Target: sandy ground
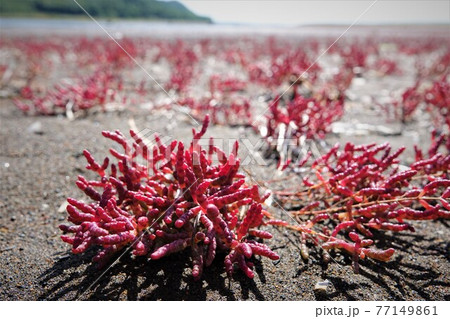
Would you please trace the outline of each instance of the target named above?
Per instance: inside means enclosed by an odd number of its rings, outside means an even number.
[[[80,196],[74,182],[78,174],[85,173],[82,149],[87,148],[100,158],[112,144],[100,136],[101,130],[119,129],[125,132],[129,129],[128,120],[134,119],[138,127],[147,127],[164,132],[168,116],[178,123],[175,136],[188,136],[191,125],[186,116],[174,113],[154,114],[135,110],[122,113],[97,114],[71,122],[61,117],[24,117],[9,100],[1,100],[1,152],[0,243],[0,300],[71,300],[80,299],[137,300],[347,300],[450,300],[448,240],[450,232],[447,221],[438,221],[415,223],[416,233],[392,234],[388,232],[379,237],[380,245],[391,245],[397,252],[391,262],[362,261],[360,274],[353,274],[350,258],[339,254],[334,256],[336,261],[326,265],[322,263],[319,252],[313,250],[307,264],[299,256],[299,241],[295,234],[275,229],[271,230],[275,237],[267,242],[282,258],[275,263],[266,259],[256,260],[256,276],[252,281],[238,271],[230,281],[226,276],[223,267],[223,256],[218,256],[212,266],[206,269],[201,281],[195,283],[190,276],[190,262],[188,254],[177,254],[158,261],[147,262],[144,258],[133,259],[126,254],[105,273],[90,263],[94,250],[82,255],[72,255],[68,246],[59,239],[60,232],[58,227],[67,217],[60,207],[68,196]],[[213,126],[208,133],[214,136],[238,136],[237,129]],[[316,283],[327,279],[332,283],[327,294],[316,294],[313,288]],[[41,123],[43,132],[29,132],[29,126],[37,122]]]
[[[147,128],[184,141],[189,139],[194,122],[185,115],[175,110],[154,112],[136,107],[121,112],[99,113],[71,121],[64,117],[24,116],[14,105],[10,97],[1,97],[0,105],[0,300],[450,300],[449,221],[429,221],[413,223],[416,233],[376,233],[376,242],[379,247],[393,247],[397,250],[391,262],[384,263],[368,260],[361,261],[360,274],[354,274],[351,265],[351,257],[338,253],[333,255],[334,261],[327,265],[322,262],[320,250],[311,249],[309,262],[305,262],[300,258],[298,236],[285,230],[270,228],[274,238],[265,242],[282,257],[279,261],[273,262],[265,258],[255,260],[256,276],[252,281],[238,271],[231,280],[226,277],[223,266],[224,255],[219,255],[211,266],[205,270],[201,281],[194,282],[190,274],[190,259],[188,253],[178,253],[161,260],[148,262],[145,258],[133,258],[126,253],[114,264],[105,270],[91,264],[95,248],[82,255],[71,255],[69,246],[61,241],[58,225],[65,222],[67,215],[63,208],[67,197],[80,197],[81,193],[75,185],[77,174],[87,175],[82,150],[89,149],[97,159],[106,156],[112,143],[100,135],[102,130],[120,130],[127,133],[132,121],[140,129]],[[366,97],[376,92],[381,96],[389,94],[381,88],[398,89],[412,84],[413,80],[407,74],[402,77],[393,78],[387,83],[375,77],[357,80],[349,90],[346,112],[340,124],[354,126],[358,124],[382,125],[392,133],[387,135],[380,132],[331,134],[327,138],[327,144],[350,141],[360,143],[390,141],[394,148],[404,145],[408,147],[406,159],[411,160],[413,143],[425,147],[429,138],[429,124],[421,121],[402,126],[395,122],[388,122]],[[258,138],[250,128],[213,126],[206,135],[233,139],[247,137],[254,140]],[[274,164],[264,167],[250,167],[256,180],[267,180],[275,176]],[[327,293],[314,292],[315,283],[325,280],[331,283]],[[272,207],[274,213],[283,218],[283,212]]]

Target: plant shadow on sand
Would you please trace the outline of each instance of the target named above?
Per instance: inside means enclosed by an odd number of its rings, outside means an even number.
[[[190,272],[191,264],[188,250],[168,256],[160,260],[148,261],[145,257],[133,258],[127,253],[115,264],[105,272],[107,268],[99,269],[90,259],[97,253],[94,248],[82,255],[64,255],[38,278],[45,291],[37,298],[41,300],[221,300],[244,300],[248,299],[269,300],[276,295],[268,291],[275,289],[271,283],[273,275],[266,277],[263,265],[259,259],[253,259],[255,266],[255,277],[253,281],[237,270],[231,279],[227,278],[223,265],[224,254],[219,254],[211,265],[205,268],[201,280],[194,282]],[[390,300],[450,300],[449,283],[439,266],[440,260],[449,258],[449,245],[446,241],[440,240],[438,235],[428,232],[435,226],[448,229],[448,223],[441,221],[436,225],[431,225],[418,233],[408,233],[396,234],[375,232],[376,243],[381,247],[389,245],[397,250],[392,261],[384,263],[368,259],[360,260],[359,274],[354,274],[351,268],[351,256],[342,255],[339,262],[340,267],[333,263],[327,265],[320,261],[319,250],[312,252],[308,264],[283,265],[275,275],[289,279],[284,267],[297,267],[296,275],[289,280],[295,280],[300,276],[306,276],[306,280],[317,281],[318,276],[329,280],[334,288],[326,294],[315,293],[307,299],[324,300],[376,300],[380,298]],[[299,247],[291,237],[279,252],[284,250],[291,251],[288,246],[295,250]],[[303,300],[298,295],[288,299]],[[275,231],[275,237],[283,236]]]
[[[168,256],[160,260],[149,261],[145,258],[133,258],[126,254],[115,264],[111,266],[112,261],[102,269],[91,263],[91,259],[95,252],[92,248],[88,253],[81,255],[72,255],[62,258],[40,276],[40,284],[45,287],[45,292],[39,296],[38,300],[194,300],[208,300],[207,291],[214,291],[226,300],[248,299],[251,292],[259,301],[265,299],[254,281],[237,271],[231,280],[226,276],[223,266],[223,259],[225,255],[219,255],[209,267],[205,268],[201,280],[194,281],[190,272],[191,265],[188,251]],[[255,276],[259,276],[260,282],[266,282],[260,260],[254,260],[255,268]]]

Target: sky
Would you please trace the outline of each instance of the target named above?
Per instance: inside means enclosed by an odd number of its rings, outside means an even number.
[[[450,0],[428,0],[424,1],[408,0],[382,0],[374,1],[358,0],[342,1],[336,0],[320,1],[289,0],[285,1],[263,0],[250,0],[246,1],[236,0],[178,0],[196,14],[207,16],[213,19],[217,23],[265,24],[286,26],[293,25],[316,24],[351,24],[368,8],[373,4],[371,8],[360,17],[357,24],[420,24],[425,23],[450,24]]]

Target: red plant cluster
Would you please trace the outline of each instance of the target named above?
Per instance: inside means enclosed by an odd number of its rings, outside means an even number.
[[[16,73],[13,67],[19,65],[25,69],[23,75],[26,79],[27,84],[40,74],[46,73],[53,68],[55,58],[63,60],[68,51],[68,47],[64,43],[57,40],[46,39],[45,41],[38,40],[34,38],[12,38],[2,37],[0,44],[0,49],[10,49],[16,61],[8,66],[12,73]]]
[[[284,50],[272,52],[272,60],[270,64],[262,63],[257,63],[248,65],[247,69],[250,82],[261,84],[267,87],[276,87],[288,82],[293,77],[296,79],[302,76],[312,82],[315,81],[321,68],[318,64],[313,62],[303,50],[299,49],[295,50],[289,51],[287,54]]]
[[[259,130],[270,146],[276,145],[276,150],[280,158],[280,164],[285,164],[285,161],[289,161],[290,153],[293,147],[300,145],[300,138],[315,139],[319,139],[324,138],[325,134],[331,129],[331,124],[339,119],[343,115],[344,109],[344,98],[342,95],[335,99],[330,99],[325,96],[319,99],[313,98],[306,98],[298,94],[292,101],[288,102],[286,106],[280,106],[280,98],[276,97],[274,101],[270,104],[270,112],[267,116],[267,121],[265,126],[259,127]]]
[[[109,150],[117,162],[112,164],[108,157],[99,165],[88,151],[83,152],[88,162],[87,168],[99,175],[99,180],[89,181],[80,175],[76,184],[93,202],[87,203],[68,197],[68,220],[74,225],[60,225],[61,230],[74,235],[63,235],[61,239],[73,246],[72,253],[82,253],[92,246],[101,246],[100,252],[94,257],[94,261],[103,263],[113,254],[126,247],[131,247],[134,255],[146,256],[154,260],[188,248],[192,255],[192,276],[199,280],[204,266],[209,266],[215,258],[217,250],[225,251],[227,255],[224,262],[227,274],[231,276],[236,264],[248,277],[253,278],[251,257],[257,255],[264,256],[274,260],[280,258],[269,247],[259,242],[257,238],[271,238],[271,234],[257,228],[263,224],[264,211],[261,204],[268,196],[260,196],[257,186],[246,185],[244,176],[238,172],[240,162],[237,156],[238,142],[228,156],[210,140],[208,148],[204,149],[199,143],[206,131],[209,121],[207,116],[200,132],[193,130],[193,140],[187,149],[182,142],[174,141],[165,146],[159,137],[155,137],[156,144],[151,149],[135,132],[131,131],[132,141],[127,140],[120,132],[103,132],[104,136],[121,145],[123,153],[115,149]],[[139,164],[139,159],[144,160],[148,165]],[[214,156],[219,163],[214,164]]]
[[[344,61],[343,63],[345,68],[352,69],[356,67],[360,67],[362,68],[366,66],[367,58],[370,52],[369,49],[378,50],[374,45],[368,47],[359,43],[354,43],[341,48],[340,54]]]
[[[445,123],[450,131],[450,83],[444,78],[441,79],[434,82],[431,88],[424,92],[424,99],[427,105],[427,109],[432,116],[433,121],[436,126],[443,126]]]
[[[421,152],[417,151],[416,161],[408,167],[399,165],[399,157],[405,147],[391,153],[391,146],[387,143],[379,145],[375,144],[356,146],[348,142],[342,150],[337,145],[324,155],[312,161],[311,168],[312,177],[303,177],[304,190],[292,192],[281,191],[276,193],[282,203],[304,206],[299,210],[290,213],[297,220],[299,224],[275,223],[295,230],[309,236],[314,243],[326,250],[336,249],[344,251],[353,256],[355,272],[358,268],[358,259],[368,257],[386,262],[394,253],[393,247],[381,251],[373,247],[374,231],[415,231],[409,220],[433,220],[441,218],[450,218],[450,204],[447,200],[450,196],[450,161],[448,137],[442,136],[435,140],[428,157],[424,157]],[[438,152],[439,147],[447,148],[446,155]],[[304,251],[301,255],[308,255]],[[307,163],[303,160],[302,165]]]
[[[126,76],[125,69],[134,63],[128,54],[136,58],[143,57],[143,45],[139,46],[139,41],[125,38],[119,41],[120,47],[114,42],[106,38],[96,38],[74,37],[70,42],[60,37],[42,40],[24,38],[8,39],[0,44],[2,48],[14,56],[16,63],[11,64],[8,68],[9,79],[23,78],[27,81],[17,81],[25,84],[14,91],[20,91],[20,96],[14,101],[20,110],[28,114],[56,115],[65,112],[67,108],[74,112],[98,106],[104,107],[108,102],[117,102],[121,104],[132,95],[118,97],[118,93],[123,93],[123,80]],[[44,92],[41,82],[49,80],[55,74],[59,76],[62,71],[66,72],[64,76],[71,79],[70,81],[57,79],[54,87]],[[88,76],[80,76],[80,74],[91,74]]]
[[[413,86],[405,90],[402,94],[401,99],[393,102],[393,104],[396,110],[401,115],[397,115],[402,121],[404,123],[411,121],[418,108],[424,107],[424,110],[428,112],[435,126],[440,127],[444,126],[446,124],[450,129],[450,115],[449,111],[450,99],[450,85],[445,76],[440,79],[434,81],[430,87],[424,89],[424,85],[418,82]]]
[[[185,43],[179,40],[169,48],[174,53],[164,56],[168,58],[171,65],[171,74],[170,79],[166,86],[168,89],[172,89],[178,91],[185,91],[195,76],[195,67],[199,59],[196,53],[193,49],[185,45]]]
[[[91,38],[81,37],[76,39],[73,45],[74,52],[77,52],[76,62],[79,67],[87,67],[93,65],[98,67],[99,65],[117,70],[122,70],[133,65],[133,60],[129,57],[138,58],[144,56],[144,47],[139,45],[139,41],[128,38],[117,40],[120,46],[115,42],[107,38]]]
[[[419,91],[419,83],[417,83],[411,87],[406,89],[401,96],[401,100],[393,102],[395,108],[400,114],[399,116],[402,122],[405,123],[410,121],[416,110],[421,104],[423,100],[423,95]]]
[[[450,48],[449,50],[447,46],[447,51],[440,58],[436,60],[430,68],[427,73],[430,75],[448,75],[450,71]]]
[[[214,75],[210,77],[209,85],[210,91],[213,95],[216,92],[222,93],[236,92],[243,91],[246,87],[247,83],[244,81],[234,78],[230,77],[223,79],[218,75]]]
[[[384,58],[380,58],[376,60],[376,62],[372,65],[372,69],[376,70],[379,74],[383,76],[386,75],[390,75],[401,74],[401,72],[398,66],[396,61],[390,59]]]
[[[121,47],[108,38],[97,38],[75,37],[69,42],[62,38],[56,37],[44,40],[28,39],[6,39],[0,42],[1,47],[13,55],[17,62],[10,65],[4,73],[13,78],[25,77],[27,81],[10,81],[23,84],[13,92],[32,89],[30,93],[41,98],[17,104],[23,110],[33,110],[45,114],[55,114],[47,107],[54,102],[57,106],[67,100],[74,100],[72,88],[56,89],[49,94],[49,98],[42,97],[36,84],[48,77],[55,75],[58,66],[64,66],[68,78],[80,78],[76,74],[83,72],[91,73],[93,68],[106,73],[113,72],[122,76],[128,87],[139,87],[140,99],[148,98],[145,83],[133,78],[136,72],[135,61],[146,68],[149,62],[170,68],[170,75],[163,85],[179,98],[184,98],[191,95],[190,86],[193,82],[204,84],[202,89],[221,94],[239,92],[250,95],[250,90],[257,89],[260,96],[281,94],[284,88],[302,75],[316,92],[323,89],[322,80],[327,77],[322,61],[314,61],[321,50],[328,47],[332,42],[303,39],[299,42],[273,37],[269,37],[261,41],[244,37],[235,39],[193,39],[172,41],[148,38],[123,38],[118,41]],[[354,67],[367,67],[373,57],[377,59],[370,67],[385,75],[400,71],[395,60],[390,59],[381,48],[384,43],[388,43],[401,54],[418,54],[420,60],[425,53],[434,52],[440,55],[434,63],[418,71],[418,82],[423,84],[437,76],[444,76],[448,74],[449,54],[445,41],[437,37],[415,42],[398,38],[370,38],[366,40],[356,39],[337,43],[329,48],[327,55],[331,58],[341,60],[338,64],[342,71],[332,79],[332,85],[342,93],[350,85]],[[397,104],[397,109],[404,110],[404,120],[409,121],[416,108],[425,103],[423,99],[417,104],[417,94],[422,95],[415,87],[405,91],[405,95]],[[241,71],[239,77],[247,80],[239,80],[235,78],[221,78],[221,74],[213,76],[203,71],[214,60],[221,60],[229,67]],[[77,104],[83,109],[99,104],[104,97],[101,89],[93,89],[94,98],[90,92],[85,99],[98,101]],[[127,100],[131,100],[134,93],[124,90]],[[226,101],[223,106],[231,106],[232,102]],[[126,52],[136,60],[131,59]],[[116,90],[113,84],[111,89]]]
[[[75,112],[89,109],[95,106],[101,106],[103,109],[107,103],[117,101],[122,88],[122,80],[108,72],[97,71],[91,76],[80,80],[73,84],[61,84],[57,85],[42,96],[35,92],[29,87],[24,87],[21,91],[22,100],[17,98],[13,101],[19,109],[28,114],[36,114],[51,115],[69,112]]]
[[[230,99],[217,97],[205,98],[198,100],[191,97],[179,99],[178,104],[189,108],[192,116],[198,119],[204,118],[205,114],[209,114],[211,118],[211,122],[215,124],[232,125],[251,125],[252,118],[250,101],[246,98],[242,97],[234,97],[231,102]]]
[[[333,76],[332,83],[327,86],[329,87],[335,87],[339,93],[339,94],[344,96],[346,91],[350,86],[354,77],[354,72],[345,68],[341,68],[343,69],[340,69],[338,73],[337,73]],[[328,87],[326,86],[325,86],[326,89]]]
[[[193,278],[200,278],[203,268],[211,264],[218,250],[225,252],[225,269],[230,276],[237,265],[247,276],[253,277],[251,257],[258,254],[275,260],[279,257],[259,240],[272,237],[269,233],[258,228],[263,225],[279,225],[301,232],[303,256],[307,256],[306,239],[327,250],[338,249],[353,255],[355,270],[361,258],[388,260],[394,252],[393,248],[376,249],[374,243],[380,231],[414,231],[412,220],[430,220],[449,217],[449,165],[450,139],[448,135],[450,95],[448,80],[449,53],[446,42],[438,38],[415,42],[396,38],[356,40],[331,46],[327,52],[329,60],[315,61],[321,49],[330,47],[326,43],[313,40],[291,41],[272,37],[261,41],[247,38],[233,39],[198,39],[171,41],[151,39],[121,39],[120,44],[135,60],[131,59],[116,43],[105,38],[76,38],[70,43],[61,39],[7,42],[5,47],[17,57],[15,65],[26,65],[19,72],[6,65],[0,66],[1,78],[25,76],[25,85],[14,91],[22,96],[14,101],[24,113],[55,114],[106,106],[110,102],[125,102],[129,97],[123,86],[136,87],[142,99],[146,98],[146,81],[134,81],[135,61],[146,67],[150,63],[160,63],[170,69],[170,76],[163,86],[173,92],[180,105],[187,106],[192,116],[201,119],[210,114],[200,132],[195,131],[192,143],[188,147],[177,140],[165,146],[157,136],[155,147],[146,146],[143,139],[133,131],[129,140],[119,132],[103,132],[104,136],[120,144],[123,150],[110,149],[113,157],[98,163],[88,151],[84,152],[89,169],[100,176],[94,181],[79,176],[77,186],[92,200],[88,203],[70,197],[67,209],[71,225],[62,225],[63,240],[72,245],[74,253],[81,253],[93,246],[100,248],[94,260],[103,264],[119,250],[129,249],[136,255],[157,259],[184,249],[191,251]],[[299,166],[309,166],[313,176],[302,180],[302,188],[294,192],[280,191],[275,194],[281,203],[299,205],[301,210],[291,213],[299,225],[277,220],[262,208],[265,198],[238,173],[237,144],[229,156],[211,142],[205,150],[198,142],[205,133],[209,120],[215,124],[248,125],[253,121],[250,97],[277,96],[290,84],[295,91],[271,102],[266,122],[257,128],[276,151],[283,168],[287,168],[304,139],[324,139],[334,122],[343,116],[345,93],[355,76],[364,76],[365,68],[376,58],[371,67],[386,76],[400,71],[397,62],[382,53],[383,42],[401,54],[419,55],[417,84],[404,91],[399,101],[393,103],[403,122],[409,122],[420,108],[429,112],[437,129],[433,135],[433,145],[426,155],[417,149],[415,162],[408,166],[399,165],[402,149],[392,153],[389,144],[335,147],[319,159],[304,158]],[[43,94],[32,81],[48,75],[48,65],[60,63],[76,74],[97,70],[92,76],[56,86]],[[225,63],[225,68],[242,71],[239,77],[223,77],[205,72],[216,60]],[[203,84],[209,96],[198,100],[191,97],[191,83]],[[442,54],[431,64],[419,65],[421,54]],[[322,70],[330,61],[338,67],[329,83],[325,80],[330,74]],[[3,51],[6,42],[0,40]]]
[[[442,43],[442,39],[432,37],[430,38],[419,38],[414,40],[416,41],[411,41],[411,39],[405,38],[393,38],[394,42],[398,48],[398,51],[403,54],[410,55],[415,55],[415,56],[430,52],[437,51],[441,47]]]

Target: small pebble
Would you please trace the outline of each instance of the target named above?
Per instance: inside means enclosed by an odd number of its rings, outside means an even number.
[[[314,288],[314,291],[320,293],[326,293],[329,286],[330,286],[330,282],[327,280],[323,281],[321,281],[317,282]]]
[[[28,132],[36,134],[41,135],[44,133],[41,122],[37,121],[33,123],[28,127]]]
[[[60,206],[58,209],[58,213],[62,213],[65,212],[68,205],[68,204],[65,200]]]

